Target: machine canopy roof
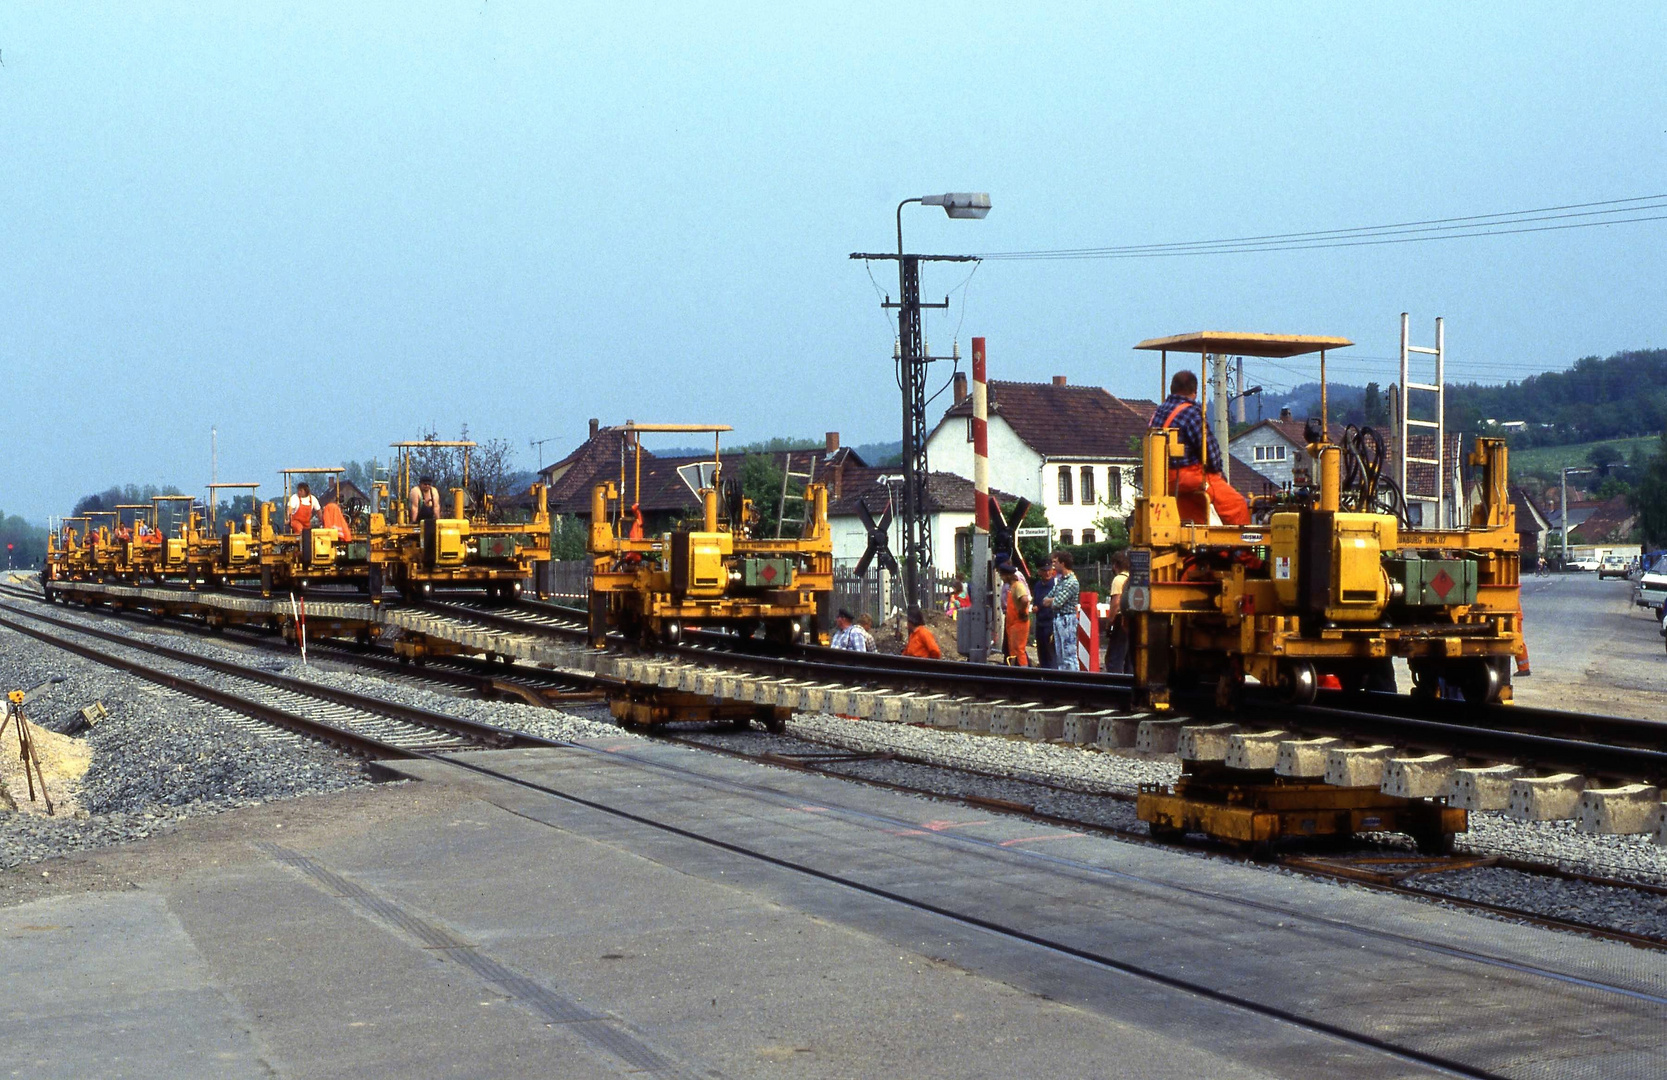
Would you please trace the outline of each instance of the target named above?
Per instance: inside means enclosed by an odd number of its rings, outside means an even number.
[[[1350,346],[1354,342],[1345,338],[1324,336],[1205,331],[1148,339],[1133,346],[1138,350],[1221,354],[1273,358],[1284,358]]]

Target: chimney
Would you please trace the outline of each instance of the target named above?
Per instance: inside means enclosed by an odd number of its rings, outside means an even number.
[[[1279,419],[1281,423],[1290,422],[1292,418],[1290,407],[1282,407],[1280,411]]]
[[[831,454],[837,451],[840,446],[840,437],[837,431],[825,432],[825,452]]]
[[[1063,375],[1056,375],[1052,377],[1052,385],[1058,387],[1063,387],[1067,385],[1067,377]]]
[[[589,438],[595,438],[599,432],[599,421],[596,417],[589,420]]]
[[[968,397],[968,383],[967,374],[963,372],[955,372],[953,383],[953,403],[958,405]]]

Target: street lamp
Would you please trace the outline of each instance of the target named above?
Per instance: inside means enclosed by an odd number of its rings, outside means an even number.
[[[899,264],[899,299],[893,304],[888,296],[884,306],[899,310],[898,373],[903,395],[902,465],[905,477],[900,522],[904,539],[903,565],[905,605],[924,607],[920,580],[932,561],[931,528],[927,514],[926,399],[926,366],[933,358],[925,354],[921,314],[923,308],[948,308],[948,302],[923,304],[920,299],[919,263],[923,261],[974,261],[974,256],[937,256],[904,253],[900,212],[908,203],[942,207],[950,219],[983,219],[992,207],[988,193],[956,192],[903,199],[896,208],[897,255],[853,253],[852,259],[896,259]]]
[[[1562,541],[1561,562],[1565,569],[1568,561],[1569,533],[1567,494],[1567,476],[1571,474],[1581,474],[1590,473],[1592,469],[1584,467],[1563,467],[1560,471],[1561,503],[1561,523]]]

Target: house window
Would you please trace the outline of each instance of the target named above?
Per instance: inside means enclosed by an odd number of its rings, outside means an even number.
[[[1083,529],[1082,539],[1082,543],[1086,545],[1092,544],[1096,542],[1096,536],[1095,529]]]
[[[966,442],[971,443],[975,442],[974,427],[974,417],[968,416],[966,422]]]
[[[1279,445],[1274,447],[1270,448],[1270,459],[1276,461],[1285,461],[1287,448],[1283,445]]]
[[[1419,502],[1408,502],[1406,506],[1408,523],[1411,526],[1415,528],[1421,528],[1423,524],[1423,504]]]
[[[1073,482],[1072,473],[1069,467],[1061,466],[1058,471],[1058,503],[1062,505],[1069,505],[1073,503]]]
[[[1267,447],[1259,446],[1253,447],[1253,462],[1261,462],[1266,460],[1266,455]]]
[[[1082,467],[1080,481],[1080,497],[1083,505],[1092,505],[1095,501],[1095,493],[1094,472],[1091,467]]]
[[[1107,478],[1107,494],[1106,498],[1109,505],[1116,507],[1121,506],[1123,499],[1121,490],[1122,482],[1122,471],[1116,467],[1109,467]]]
[[[1061,546],[1071,546],[1073,543],[1073,530],[1069,529],[1063,529],[1059,531],[1059,542]]]

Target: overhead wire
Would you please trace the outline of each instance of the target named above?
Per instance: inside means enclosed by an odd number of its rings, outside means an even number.
[[[981,259],[1024,260],[1123,259],[1321,249],[1408,243],[1496,235],[1507,235],[1665,220],[1667,213],[1652,215],[1646,211],[1667,210],[1667,194],[1653,195],[1496,213],[1356,227],[1196,241],[1058,249],[1043,249],[977,253]],[[1602,218],[1606,220],[1566,221],[1570,218]],[[1562,224],[1536,224],[1555,220]]]

